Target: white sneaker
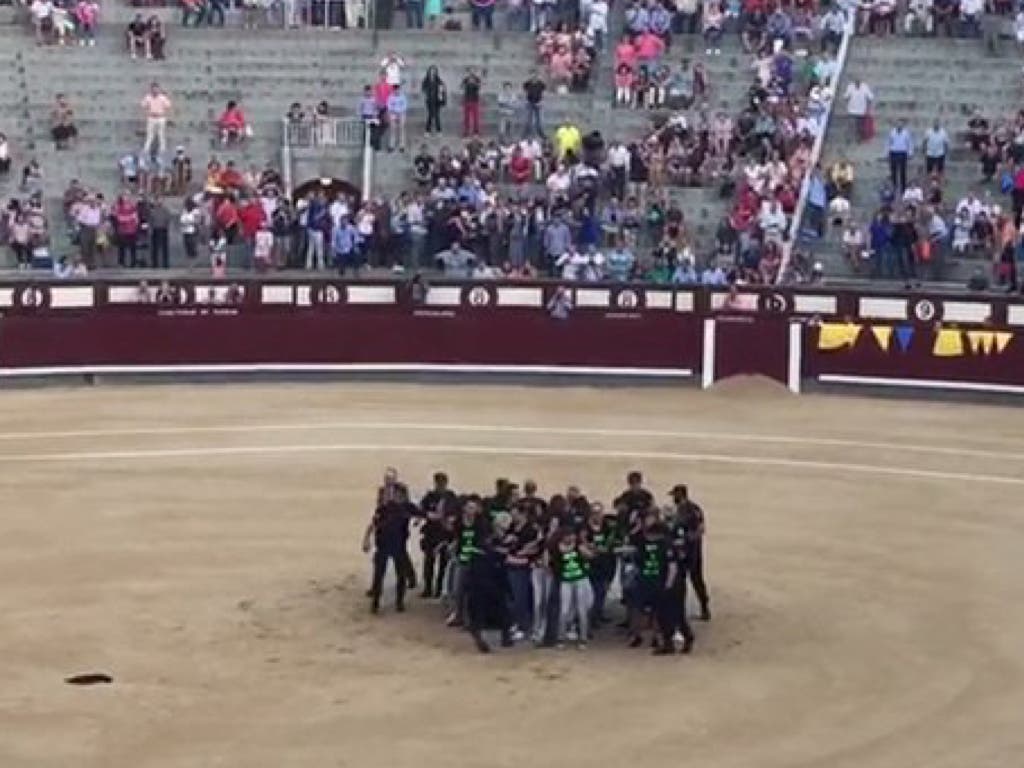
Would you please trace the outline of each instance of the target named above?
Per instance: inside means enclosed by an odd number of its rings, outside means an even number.
[[[714,55],[718,56],[719,55],[721,54],[721,50],[717,48],[714,51]]]
[[[399,264],[395,264],[391,270],[393,274],[402,274],[405,270],[404,266]]]
[[[90,47],[95,47],[96,43],[96,41],[95,39],[91,39],[88,41]]]
[[[706,51],[706,55],[712,55],[712,50],[711,48],[707,48]]]
[[[517,629],[512,633],[512,638],[514,642],[522,642],[525,638],[525,633]]]

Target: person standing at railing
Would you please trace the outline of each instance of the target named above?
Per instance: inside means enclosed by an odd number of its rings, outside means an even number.
[[[318,192],[308,200],[306,212],[306,227],[307,242],[305,266],[307,270],[322,270],[325,265],[324,242],[324,232],[328,225],[329,218],[327,205],[322,192]]]
[[[387,100],[385,113],[388,124],[388,150],[393,152],[396,148],[401,152],[406,152],[406,123],[408,107],[408,101],[406,95],[400,86],[395,85]]]

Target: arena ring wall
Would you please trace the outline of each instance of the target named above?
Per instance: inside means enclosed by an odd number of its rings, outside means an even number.
[[[1001,297],[885,294],[816,288],[795,292],[672,287],[588,285],[571,287],[572,307],[565,319],[553,318],[547,306],[558,285],[538,282],[438,282],[420,296],[407,281],[273,280],[235,282],[178,281],[169,285],[170,302],[140,302],[138,282],[59,283],[23,282],[0,284],[0,377],[316,373],[548,375],[676,380],[706,387],[732,375],[764,374],[798,393],[809,385],[1024,395],[1024,302]]]

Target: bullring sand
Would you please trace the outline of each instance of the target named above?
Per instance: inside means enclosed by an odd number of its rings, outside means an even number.
[[[1015,768],[1024,755],[1021,581],[1024,574],[1024,411],[1012,408],[779,395],[750,382],[706,393],[676,388],[613,389],[341,384],[111,387],[7,391],[0,396],[0,768],[291,768],[443,766],[449,768],[644,766],[890,768]],[[358,547],[376,482],[390,463],[421,493],[433,469],[445,468],[458,488],[486,490],[497,476],[534,477],[549,494],[575,482],[593,497],[609,500],[630,468],[641,468],[659,496],[677,481],[687,481],[709,516],[707,567],[715,620],[699,625],[694,656],[663,659],[627,649],[610,629],[586,653],[524,649],[478,656],[465,636],[443,627],[441,606],[416,601],[405,615],[369,616],[366,603],[367,560]],[[108,672],[112,685],[66,686],[66,675]]]

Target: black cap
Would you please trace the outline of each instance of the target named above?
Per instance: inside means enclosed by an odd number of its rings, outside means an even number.
[[[688,489],[687,485],[683,484],[677,484],[669,491],[669,495],[674,497],[680,495],[684,496],[688,496]]]

